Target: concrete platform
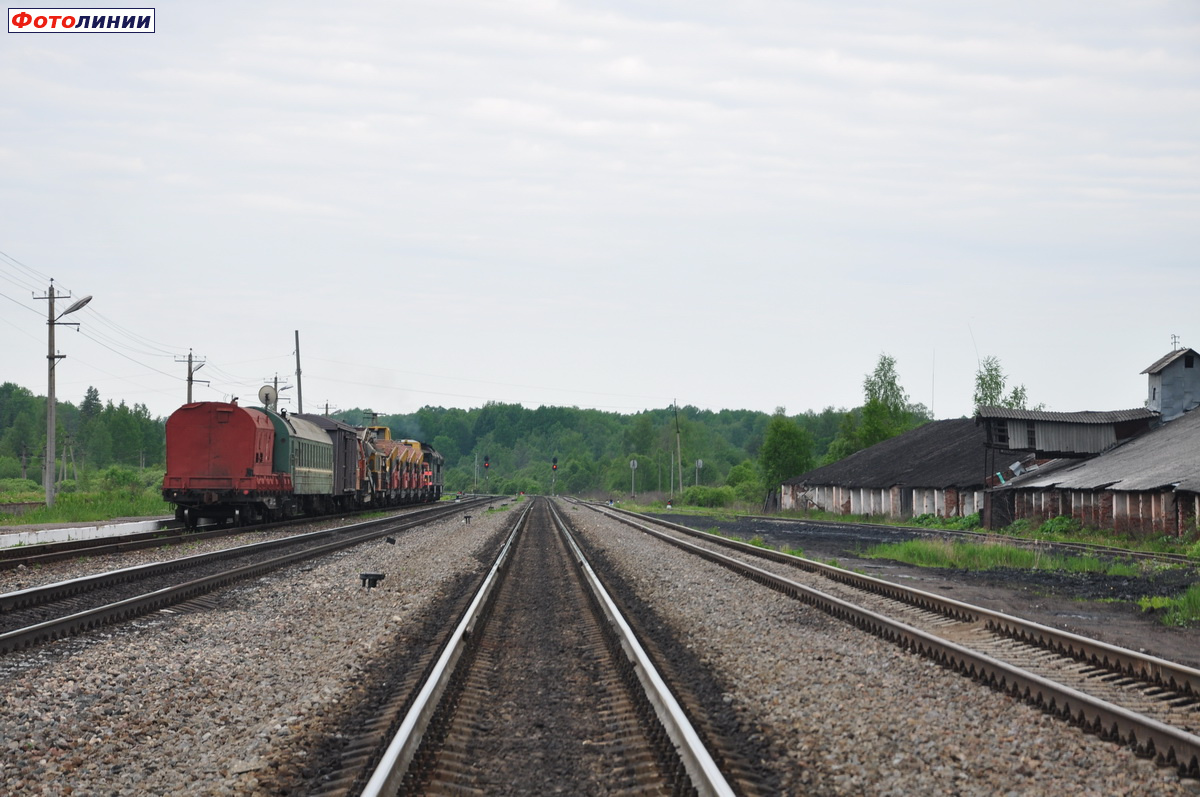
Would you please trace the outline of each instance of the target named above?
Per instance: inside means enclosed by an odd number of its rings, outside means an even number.
[[[18,527],[0,527],[0,548],[22,545],[29,545],[78,540],[86,540],[112,536],[157,530],[162,522],[171,519],[168,517],[159,517],[136,521],[118,521],[82,526],[69,526],[61,525],[53,528],[41,527],[22,530]]]

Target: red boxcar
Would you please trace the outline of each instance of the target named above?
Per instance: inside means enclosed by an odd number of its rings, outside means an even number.
[[[167,467],[163,483],[164,499],[177,505],[176,516],[193,526],[197,518],[206,517],[243,522],[270,515],[285,504],[292,492],[292,481],[288,473],[273,471],[274,427],[269,417],[261,411],[218,402],[201,402],[185,405],[170,416],[166,424]]]

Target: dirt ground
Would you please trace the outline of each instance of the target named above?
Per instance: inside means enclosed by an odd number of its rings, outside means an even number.
[[[759,537],[772,546],[803,549],[805,556],[822,560],[836,559],[841,566],[934,593],[1194,667],[1200,669],[1200,628],[1168,628],[1157,623],[1153,614],[1143,612],[1135,601],[1144,595],[1167,596],[1181,592],[1200,578],[1196,571],[1168,570],[1133,578],[1011,570],[980,572],[915,567],[894,561],[862,558],[857,554],[878,543],[905,541],[922,535],[922,531],[854,526],[839,528],[806,524],[802,522],[750,519],[724,521],[680,515],[657,515],[667,520],[705,530],[717,528],[723,533],[745,539]]]

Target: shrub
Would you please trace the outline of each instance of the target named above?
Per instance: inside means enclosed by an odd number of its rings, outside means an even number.
[[[1015,536],[1020,536],[1028,534],[1031,525],[1028,518],[1019,518],[1004,529],[1005,533]]]
[[[27,494],[36,494],[43,490],[42,486],[34,480],[17,478],[2,478],[0,481],[0,494],[7,496],[21,496]]]
[[[759,482],[747,480],[740,483],[732,487],[738,500],[744,503],[753,504],[761,503],[763,499],[764,490]]]
[[[1052,537],[1076,535],[1082,530],[1082,523],[1074,518],[1063,516],[1057,516],[1042,523],[1038,530],[1038,535],[1045,537]]]
[[[114,492],[122,490],[132,493],[139,493],[143,488],[137,471],[124,467],[114,465],[104,470],[100,475],[102,489],[107,492]]]
[[[725,507],[736,501],[736,493],[734,489],[727,486],[723,487],[692,486],[685,489],[680,504],[704,507]]]
[[[960,517],[950,519],[949,527],[956,530],[975,530],[982,527],[981,515],[977,512],[972,514]]]
[[[942,517],[937,515],[926,513],[913,518],[911,522],[915,525],[927,528],[936,528],[958,530],[972,530],[980,528],[982,524],[979,513],[960,517]]]
[[[1193,559],[1200,560],[1200,542],[1198,542],[1193,544],[1187,549],[1186,554],[1189,558]]]
[[[157,491],[161,490],[165,474],[165,470],[146,469],[140,472],[139,476],[139,480],[143,488]]]
[[[1161,611],[1160,622],[1165,625],[1176,626],[1185,626],[1200,623],[1200,584],[1193,584],[1189,589],[1176,597],[1170,598],[1156,596],[1140,598],[1139,604],[1143,611]]]

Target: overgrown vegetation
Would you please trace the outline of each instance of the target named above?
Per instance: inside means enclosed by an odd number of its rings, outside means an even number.
[[[1134,576],[1139,574],[1140,568],[1136,563],[1107,561],[1095,556],[1061,555],[1007,545],[1000,543],[978,543],[944,540],[911,540],[906,542],[882,544],[871,547],[862,555],[866,558],[887,558],[923,567],[948,568],[982,571],[1004,569],[1043,570],[1073,573],[1095,573],[1117,576]]]
[[[1148,537],[1143,535],[1117,532],[1111,529],[1100,529],[1087,527],[1077,520],[1062,515],[1038,524],[1022,519],[1001,530],[1000,533],[1006,536],[1050,542],[1078,542],[1098,544],[1130,550],[1157,553],[1183,553],[1200,562],[1200,547],[1194,533],[1181,537],[1169,534],[1156,537]]]
[[[1155,537],[1088,527],[1071,517],[1059,516],[1037,524],[1024,519],[991,533],[997,538],[1010,537],[1044,542],[1089,543],[1142,552],[1183,554],[1200,563],[1200,531],[1193,529],[1181,536],[1166,534]],[[905,521],[886,516],[847,515],[816,510],[795,510],[779,513],[780,517],[831,522],[910,526],[935,529],[970,531],[982,531],[982,521],[978,513],[960,517],[945,517],[926,513]]]
[[[72,480],[60,484],[54,507],[41,506],[19,515],[0,514],[0,525],[91,522],[123,517],[147,517],[172,514],[174,508],[161,498],[162,470],[139,471],[118,466],[111,466],[93,474],[84,473],[78,482]],[[35,481],[22,479],[2,479],[0,483],[0,500],[6,503],[35,502],[45,499],[42,489]]]
[[[946,517],[930,514],[923,514],[915,517],[905,525],[913,525],[926,528],[973,531],[982,528],[982,521],[978,512],[973,514],[959,517]]]
[[[1160,613],[1158,619],[1162,624],[1172,626],[1186,626],[1200,623],[1200,584],[1193,584],[1187,591],[1177,597],[1145,597],[1139,600],[1139,605],[1143,611]]]

